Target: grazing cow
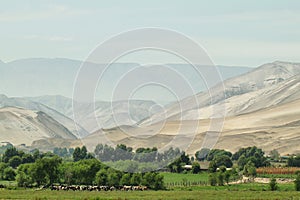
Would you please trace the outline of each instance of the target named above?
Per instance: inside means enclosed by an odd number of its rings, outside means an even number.
[[[123,188],[124,191],[127,191],[132,190],[132,186],[128,186],[124,185]]]
[[[112,186],[110,187],[110,191],[112,191],[116,190],[116,187]]]

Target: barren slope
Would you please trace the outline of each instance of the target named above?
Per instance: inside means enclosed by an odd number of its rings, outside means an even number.
[[[246,147],[255,145],[262,148],[267,152],[273,149],[277,149],[281,154],[294,153],[300,153],[300,150],[298,146],[300,139],[300,100],[296,100],[288,103],[237,116],[227,117],[224,123],[224,128],[214,148],[223,148],[231,151],[235,151],[242,147]],[[162,128],[159,123],[138,129],[130,127],[123,127],[99,131],[83,139],[83,143],[89,146],[91,150],[99,143],[116,144],[124,143],[135,148],[142,147],[152,147],[154,146],[162,148],[168,145],[186,148],[186,143],[191,142],[190,146],[186,150],[189,154],[193,154],[201,148],[204,137],[211,121],[207,119],[197,121],[167,121]],[[193,128],[196,123],[200,123],[196,130]],[[154,130],[159,130],[156,134]]]
[[[30,110],[26,110],[21,108],[11,107],[0,108],[0,142],[9,142],[15,145],[24,144],[31,145],[33,141],[38,140],[44,138],[50,138],[73,139],[77,138],[66,128],[60,124],[55,120],[46,114],[42,112],[37,112]]]

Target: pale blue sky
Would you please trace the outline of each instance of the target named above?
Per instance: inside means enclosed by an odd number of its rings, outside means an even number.
[[[26,1],[12,0],[0,0],[0,59],[6,62],[21,58],[38,57],[61,57],[84,60],[98,44],[114,35],[127,30],[144,27],[157,27],[166,28],[181,32],[192,38],[205,48],[215,63],[225,65],[254,66],[277,60],[300,62],[300,1],[296,0],[251,0],[246,1],[232,0],[189,1],[161,0],[104,1],[94,0],[81,1],[67,0],[30,0]]]

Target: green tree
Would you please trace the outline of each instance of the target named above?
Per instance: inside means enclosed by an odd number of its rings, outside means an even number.
[[[107,171],[108,170],[102,169],[98,171],[96,175],[95,181],[98,186],[105,185],[107,184],[107,178],[108,180]]]
[[[256,176],[256,169],[254,164],[250,161],[244,166],[243,174],[247,176],[254,176],[252,177]]]
[[[120,185],[130,185],[131,175],[128,173],[124,173],[120,181]]]
[[[227,185],[229,184],[230,178],[232,174],[232,171],[231,170],[227,170],[224,174],[224,179]]]
[[[5,170],[8,166],[8,164],[3,162],[0,162],[0,180],[3,180],[4,178],[4,168]]]
[[[86,158],[87,156],[87,150],[86,146],[83,146],[81,149],[80,154],[80,158],[81,160]]]
[[[229,156],[225,155],[222,155],[214,157],[214,159],[213,159],[215,162],[217,167],[224,166],[226,166],[228,168],[232,167],[233,164]]]
[[[73,158],[74,162],[76,162],[80,160],[81,160],[81,149],[78,147],[76,147],[73,153]]]
[[[270,190],[273,191],[278,190],[278,186],[275,178],[272,178],[269,183]]]
[[[221,171],[217,173],[217,182],[219,186],[224,186],[224,172]]]
[[[27,153],[28,154],[24,154],[22,158],[22,164],[29,163],[33,163],[35,161],[32,155]]]
[[[32,177],[31,173],[32,173],[31,169],[33,165],[34,164],[23,164],[19,166],[17,170],[16,180],[19,187],[27,187],[32,185],[33,183]]]
[[[202,148],[201,150],[196,152],[195,155],[196,160],[201,161],[205,160],[207,157],[210,151],[210,149],[206,148]]]
[[[217,157],[222,156],[226,156],[231,157],[232,155],[232,153],[231,152],[219,149],[212,149],[207,156],[207,160],[210,161]]]
[[[162,189],[164,189],[165,188],[164,183],[164,176],[162,174],[156,173],[155,172],[154,181],[154,185],[153,189],[157,190]]]
[[[296,178],[294,182],[295,188],[296,191],[300,191],[300,175],[298,172]]]
[[[216,173],[210,173],[208,177],[208,179],[209,185],[214,186],[218,185],[217,184],[217,178]]]
[[[152,189],[157,190],[166,188],[164,186],[164,179],[163,175],[160,174],[156,172],[148,172],[144,174],[142,181],[142,185],[144,185]]]
[[[140,173],[134,173],[132,176],[130,181],[131,185],[140,185],[141,183],[141,181],[142,177]]]
[[[9,167],[8,167],[4,169],[3,174],[3,179],[6,180],[10,181],[14,181],[15,179],[16,174],[13,168]]]
[[[235,160],[240,160],[240,157],[243,156],[245,157],[246,161],[243,158],[242,161],[244,162],[238,162],[239,164],[239,168],[242,169],[243,169],[244,165],[250,161],[257,167],[269,166],[270,164],[270,163],[264,155],[264,152],[260,149],[255,146],[251,147],[243,148],[242,147],[239,151],[232,155],[232,159]]]
[[[243,155],[241,155],[238,160],[237,164],[238,164],[240,170],[243,170],[245,165],[247,164],[247,160],[245,156]]]
[[[14,147],[9,147],[11,148],[6,149],[5,153],[3,154],[2,161],[6,163],[8,163],[11,157],[12,158],[14,156],[18,156],[19,154],[18,150]]]
[[[200,164],[197,162],[193,162],[192,167],[192,173],[195,174],[199,173],[201,171]]]
[[[11,167],[16,168],[22,163],[22,160],[20,156],[14,156],[10,158],[8,162]]]
[[[120,177],[119,179],[118,173],[113,170],[108,170],[107,173],[108,173],[107,176],[107,185],[110,186],[118,186],[120,182]]]
[[[36,181],[36,182],[38,186],[44,184],[44,185],[48,185],[52,184],[56,181],[58,180],[60,172],[59,169],[59,165],[61,164],[62,160],[62,159],[56,156],[52,157],[45,157],[36,161],[32,167],[32,172],[33,180]]]
[[[216,172],[217,168],[217,164],[216,164],[215,160],[212,160],[209,164],[209,166],[208,171],[212,173]]]

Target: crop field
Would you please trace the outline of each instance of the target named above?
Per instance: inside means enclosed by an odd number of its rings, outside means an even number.
[[[298,167],[286,167],[282,168],[276,167],[260,167],[262,168],[257,168],[256,170],[257,174],[280,174],[289,175],[293,175],[298,171],[300,171],[300,168]]]

